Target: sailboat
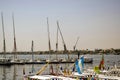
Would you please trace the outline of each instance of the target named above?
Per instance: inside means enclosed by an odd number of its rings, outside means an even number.
[[[13,54],[14,52],[13,59],[12,61],[11,59],[11,63],[13,63],[13,64],[18,62],[19,60],[17,58],[17,49],[16,40],[15,27],[14,18],[14,14],[12,12],[12,16],[13,26],[13,31],[14,43]]]
[[[6,57],[6,44],[5,35],[4,26],[3,13],[1,11],[1,16],[2,24],[3,36],[3,57],[0,57],[0,65],[10,65],[11,63],[11,59]]]

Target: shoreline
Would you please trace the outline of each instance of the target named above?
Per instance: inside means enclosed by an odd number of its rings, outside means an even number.
[[[120,55],[120,51],[116,52],[109,52],[111,51],[104,52],[98,51],[100,52],[96,51],[98,52],[94,51],[84,51],[80,50],[78,51],[61,51],[55,52],[57,51],[51,51],[50,54],[72,54],[79,55],[77,54],[84,55],[88,54],[91,55],[99,55],[103,54],[110,55]],[[31,55],[29,54],[40,55],[49,54],[49,51],[36,51],[32,52],[28,51],[23,51],[25,52],[7,52],[4,54],[8,55],[12,54],[13,56],[13,54],[22,55]],[[4,53],[5,52],[0,52],[0,55],[3,55]]]

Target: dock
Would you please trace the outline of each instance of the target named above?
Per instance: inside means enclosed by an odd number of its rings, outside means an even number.
[[[13,61],[4,62],[0,62],[0,65],[13,65],[17,64],[17,65],[30,64],[47,64],[45,63],[54,64],[59,64],[63,63],[61,64],[68,63],[74,63],[76,61],[32,61],[34,62],[30,61],[26,61],[18,60],[20,61],[11,62]],[[85,59],[84,63],[88,63],[92,64],[93,62],[93,60],[88,60],[90,61],[86,60]]]

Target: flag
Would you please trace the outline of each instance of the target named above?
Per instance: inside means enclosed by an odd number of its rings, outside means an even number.
[[[79,59],[81,59],[82,69],[84,69],[84,56],[83,56]]]
[[[76,60],[75,64],[76,66],[77,72],[80,74],[82,74],[84,67],[84,59],[83,55],[80,59]]]
[[[79,64],[78,61],[79,60],[76,60],[75,65],[76,65],[76,69],[79,74],[81,74],[81,71],[78,64]]]
[[[102,58],[100,62],[99,67],[100,71],[102,69],[104,69],[104,55],[102,53]]]

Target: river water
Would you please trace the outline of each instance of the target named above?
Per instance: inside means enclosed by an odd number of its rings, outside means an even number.
[[[0,65],[0,80],[23,80],[23,68],[25,68],[25,74],[29,74],[33,69],[34,73],[35,73],[40,70],[40,68],[44,66],[46,64],[33,64],[35,65],[29,64],[26,64],[22,65],[14,65],[6,66]],[[104,55],[105,65],[105,67],[109,67],[108,66],[110,67],[114,65],[115,64],[118,66],[120,66],[120,55]],[[97,65],[99,65],[99,63],[102,57],[102,55],[83,55],[87,57],[92,57],[93,59],[93,63],[91,64],[92,63],[87,63],[85,64],[85,68],[91,67],[91,68]],[[49,55],[34,55],[34,58],[37,59],[46,59],[44,58],[48,59],[49,57]],[[29,59],[27,60],[31,59],[31,55],[18,55],[16,56],[20,59]],[[64,68],[69,65],[70,66],[74,63],[70,63],[68,64],[59,64],[59,66],[62,66]],[[67,60],[67,55],[64,54],[60,55],[59,53],[58,58],[66,58]],[[49,67],[47,67],[47,69],[41,74],[48,74],[49,72]],[[70,57],[71,58],[77,58],[77,55],[75,55],[71,54]],[[56,55],[55,56],[54,54],[50,56],[54,59],[56,58]],[[56,64],[53,64],[53,69],[56,70],[55,67],[56,69]],[[9,57],[14,55],[7,55]],[[35,66],[34,67],[34,68],[31,67]]]

